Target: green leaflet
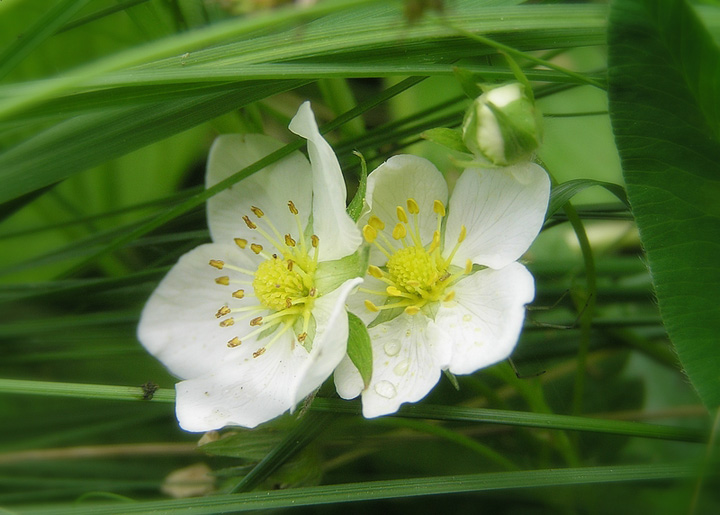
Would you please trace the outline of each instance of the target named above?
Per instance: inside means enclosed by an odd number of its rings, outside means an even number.
[[[546,220],[562,208],[571,198],[585,189],[592,186],[600,186],[612,193],[629,208],[630,206],[625,192],[622,186],[616,184],[600,181],[588,179],[575,179],[553,186],[546,216]]]
[[[720,254],[720,87],[720,51],[692,9],[682,0],[616,0],[611,11],[609,33],[609,108],[630,201],[647,254],[663,321],[688,376],[706,407],[712,408],[720,405],[720,349],[716,343],[720,330],[720,266],[717,259]]]
[[[351,360],[360,373],[365,387],[369,385],[372,375],[373,362],[372,355],[372,347],[367,328],[360,318],[348,311],[349,334],[347,352]]]

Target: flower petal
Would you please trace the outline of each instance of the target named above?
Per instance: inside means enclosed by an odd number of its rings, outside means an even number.
[[[360,221],[365,222],[371,213],[377,216],[385,223],[385,231],[389,238],[395,225],[398,221],[396,214],[397,205],[407,210],[407,200],[411,198],[417,202],[420,210],[418,217],[420,237],[423,244],[430,244],[437,224],[437,216],[433,210],[434,201],[439,200],[446,205],[448,196],[447,184],[441,172],[428,160],[413,155],[397,155],[389,159],[370,174],[367,183],[367,202],[372,211]],[[376,256],[374,251],[371,255],[371,263],[384,262],[382,258]]]
[[[289,125],[289,129],[296,134],[308,140],[308,152],[312,166],[313,212],[313,232],[320,238],[319,259],[323,261],[339,259],[355,252],[362,241],[360,233],[346,211],[347,193],[343,175],[335,153],[319,131],[309,102],[304,102]]]
[[[451,197],[445,237],[445,249],[452,249],[457,241],[462,225],[467,228],[467,236],[460,246],[453,260],[453,264],[463,267],[467,259],[475,263],[498,269],[516,260],[527,250],[542,226],[549,198],[550,182],[547,174],[538,164],[527,162],[500,169],[467,169],[458,180]]]
[[[211,259],[222,260],[226,263],[254,270],[257,266],[252,259],[255,255],[248,251],[243,251],[235,246],[216,244],[207,244],[196,248],[184,255],[160,283],[144,307],[138,329],[138,338],[148,351],[160,360],[175,375],[182,378],[189,378],[207,374],[226,362],[233,361],[249,352],[245,347],[227,348],[227,342],[236,336],[242,337],[242,332],[251,332],[247,322],[240,322],[228,327],[221,327],[216,314],[221,307],[226,305],[232,308],[258,305],[257,299],[250,289],[244,299],[237,299],[231,294],[243,286],[216,284],[215,279],[220,276],[248,279],[237,272],[215,269],[208,264]]]
[[[345,355],[334,371],[334,382],[338,395],[342,398],[347,400],[352,399],[360,395],[364,387],[363,379],[358,370],[348,355]]]
[[[418,401],[427,395],[440,378],[441,370],[447,366],[451,357],[451,341],[446,334],[424,315],[420,314],[411,316],[404,314],[392,320],[374,327],[369,330],[373,346],[373,371],[371,383],[362,393],[363,413],[366,419],[396,412],[402,403]]]
[[[316,332],[310,356],[297,371],[297,379],[291,387],[291,397],[296,404],[321,385],[332,373],[346,354],[348,337],[348,319],[345,307],[345,301],[352,290],[362,282],[362,278],[354,278],[346,281],[334,291],[317,299],[312,313],[316,322]]]
[[[262,209],[281,234],[289,233],[297,236],[297,224],[287,205],[291,199],[296,205],[304,228],[310,215],[312,197],[311,166],[301,152],[294,152],[289,156],[255,173],[209,199],[207,203],[208,224],[213,241],[220,243],[232,243],[233,238],[242,238],[264,245],[268,244],[257,232],[248,228],[242,220],[242,216],[247,215],[257,224],[257,219],[249,208],[256,206]],[[227,134],[217,137],[210,150],[206,176],[206,188],[212,186],[280,148],[283,144],[267,136],[255,134]]]
[[[507,358],[515,347],[521,330],[525,313],[525,305],[534,298],[534,279],[525,267],[517,263],[513,263],[500,270],[485,269],[477,272],[457,283],[455,287],[455,300],[451,303],[445,303],[439,308],[435,321],[450,337],[453,342],[452,358],[449,368],[450,372],[457,374],[468,374]]]
[[[182,428],[188,431],[198,432],[219,429],[225,426],[234,425],[251,428],[278,416],[294,407],[295,403],[290,393],[298,378],[298,371],[309,359],[309,353],[300,345],[291,346],[289,333],[287,338],[281,338],[268,348],[265,353],[256,358],[246,357],[238,362],[217,367],[206,375],[176,384],[176,414]]]

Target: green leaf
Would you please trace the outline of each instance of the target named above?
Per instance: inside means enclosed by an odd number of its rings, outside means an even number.
[[[367,166],[364,157],[358,152],[354,152],[359,158],[361,162],[361,170],[357,190],[355,195],[348,206],[347,211],[351,218],[356,222],[361,216],[365,200],[367,181]]]
[[[630,209],[630,205],[626,193],[621,185],[601,181],[586,179],[575,179],[553,186],[545,219],[549,218],[558,211],[574,196],[589,187],[595,186],[599,186],[604,188],[613,194]]]
[[[720,264],[720,168],[720,51],[692,9],[682,0],[617,0],[611,10],[609,36],[609,108],[629,197],[647,256],[663,321],[689,379],[708,408],[720,406],[720,349],[717,344],[720,327]]]
[[[434,128],[423,132],[421,137],[455,151],[464,153],[471,154],[470,150],[466,146],[462,138],[462,132],[456,129],[442,128]]]
[[[353,314],[348,312],[349,333],[347,351],[348,355],[362,377],[365,388],[369,386],[372,375],[373,362],[371,341],[366,327],[360,318]]]

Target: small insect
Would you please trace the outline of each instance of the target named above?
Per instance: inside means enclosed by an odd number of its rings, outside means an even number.
[[[148,381],[141,386],[143,393],[143,400],[151,400],[153,397],[155,392],[159,389],[158,385],[151,381]]]
[[[181,65],[184,66],[186,65],[185,59],[186,60],[190,55],[189,51],[188,53],[183,54],[181,57]]]

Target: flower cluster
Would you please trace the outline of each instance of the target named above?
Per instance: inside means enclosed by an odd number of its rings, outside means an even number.
[[[394,156],[368,175],[364,212],[356,224],[345,211],[346,191],[338,159],[319,132],[309,104],[305,102],[291,122],[290,130],[307,140],[310,161],[297,152],[255,173],[207,201],[208,222],[213,243],[202,245],[182,257],[156,289],[144,309],[138,331],[139,341],[178,377],[176,411],[181,426],[188,431],[205,431],[231,425],[253,427],[292,409],[333,374],[339,396],[348,399],[361,395],[365,417],[394,413],[402,403],[419,401],[435,386],[443,370],[465,375],[508,357],[520,334],[526,304],[534,298],[534,281],[527,269],[517,261],[540,231],[549,197],[549,180],[542,167],[525,160],[503,168],[465,169],[451,195],[442,173],[427,160],[411,155]],[[222,135],[213,143],[208,162],[206,186],[210,187],[282,146],[279,142],[261,135]],[[372,347],[372,376],[367,381],[347,354],[348,309],[366,324]],[[369,245],[369,265],[351,266],[363,260],[350,258]]]

